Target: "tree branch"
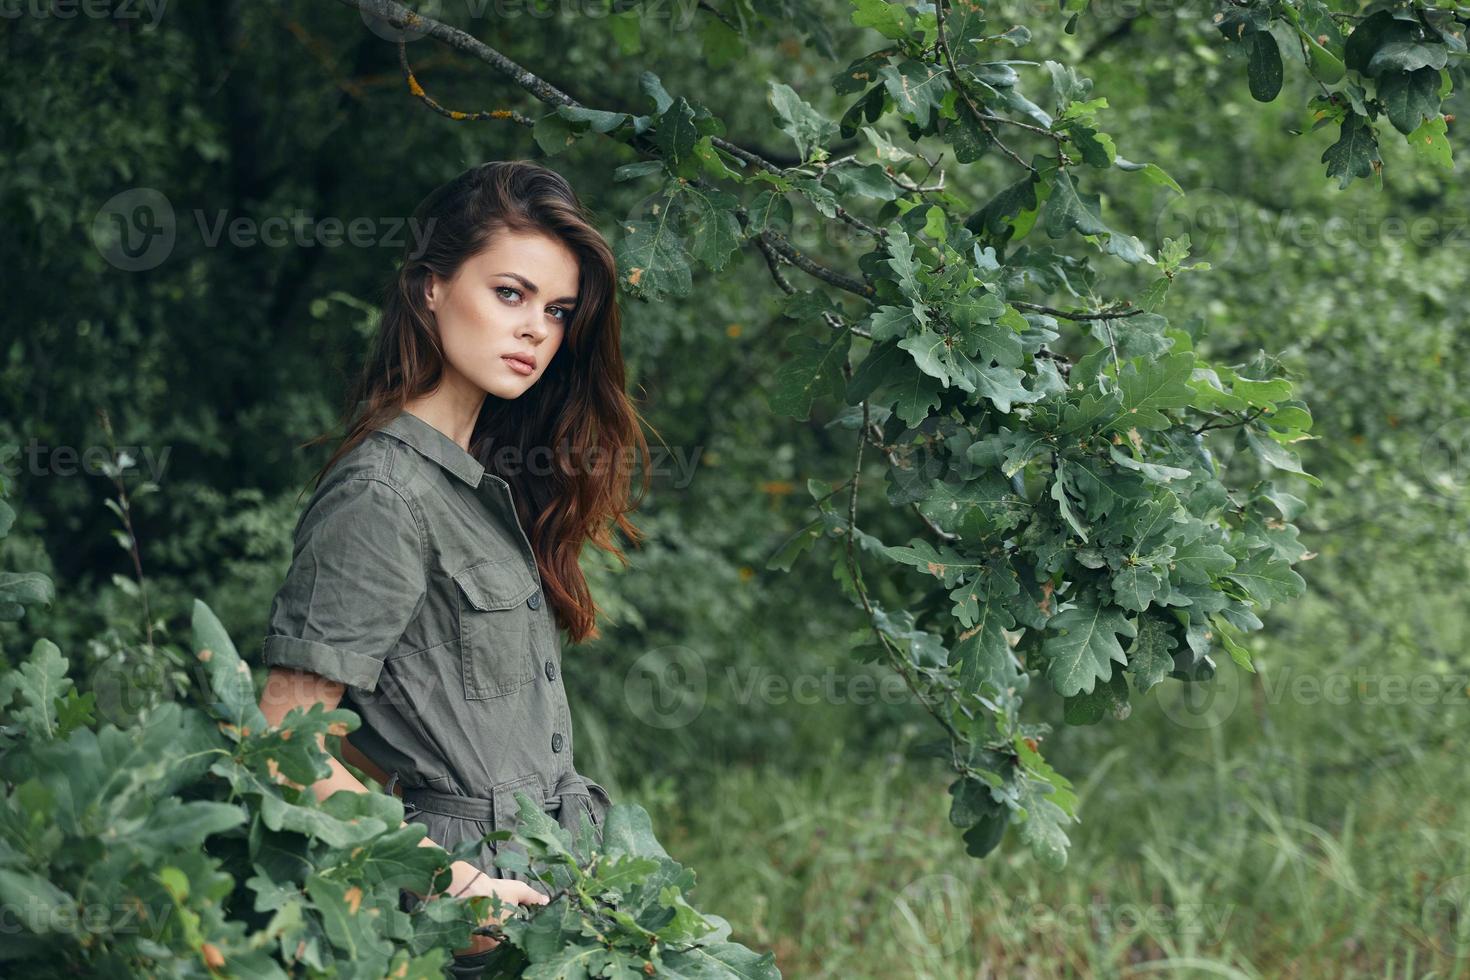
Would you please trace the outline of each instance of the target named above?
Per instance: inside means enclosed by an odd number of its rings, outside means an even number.
[[[430,96],[426,92],[418,81],[407,59],[405,41],[400,39],[397,45],[400,66],[405,80],[411,93],[436,113],[456,121],[477,121],[491,119],[508,119],[518,124],[529,127],[534,126],[535,121],[511,109],[480,111],[470,113],[447,109]]]

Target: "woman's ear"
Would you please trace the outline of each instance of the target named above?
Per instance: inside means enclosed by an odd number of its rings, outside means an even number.
[[[425,278],[425,295],[426,303],[430,311],[436,312],[436,286],[434,273],[431,271]]]

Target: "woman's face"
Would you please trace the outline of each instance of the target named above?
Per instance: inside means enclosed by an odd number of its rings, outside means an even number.
[[[540,379],[562,342],[577,301],[580,269],[573,253],[559,241],[543,234],[501,231],[490,246],[465,260],[449,281],[432,274],[426,292],[429,308],[434,312],[447,367],[482,390],[503,399],[517,399]]]

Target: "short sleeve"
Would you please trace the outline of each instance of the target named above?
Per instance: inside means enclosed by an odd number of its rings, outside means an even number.
[[[383,663],[417,613],[428,588],[419,524],[407,501],[390,484],[374,478],[350,478],[332,486],[313,501],[297,526],[291,566],[272,603],[262,655],[264,664],[308,671],[363,691],[375,691]]]

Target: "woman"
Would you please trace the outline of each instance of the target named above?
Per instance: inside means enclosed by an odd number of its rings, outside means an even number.
[[[640,451],[648,487],[648,451],[638,415],[625,394],[612,253],[562,176],[530,161],[503,161],[473,167],[429,195],[414,212],[428,239],[404,259],[386,292],[375,348],[350,398],[345,439],[317,476],[316,490],[297,523],[292,565],[271,609],[262,658],[271,669],[260,707],[274,725],[296,706],[349,707],[363,724],[343,741],[343,757],[402,796],[409,822],[426,826],[425,844],[447,848],[516,824],[515,792],[524,792],[573,833],[588,821],[599,837],[608,794],[575,771],[570,714],[561,678],[561,628],[573,643],[596,636],[594,602],[576,560],[587,540],[627,561],[610,539],[609,522],[640,540],[630,521],[628,450]],[[492,866],[497,846],[483,843],[477,859],[454,862],[451,894],[496,895],[509,904],[543,904],[547,886]],[[452,973],[475,977],[496,942],[481,936],[456,954]],[[331,775],[311,787],[319,800],[339,790],[371,791],[334,757]]]

